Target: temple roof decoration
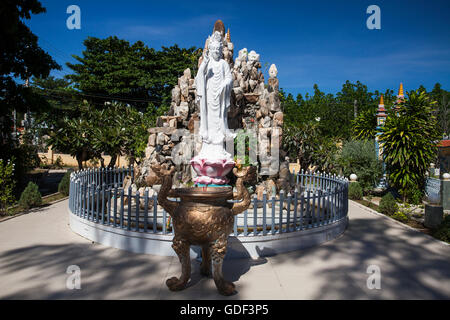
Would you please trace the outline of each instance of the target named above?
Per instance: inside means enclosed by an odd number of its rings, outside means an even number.
[[[403,98],[404,96],[403,85],[401,82],[400,85],[397,97],[399,98]]]
[[[377,116],[384,116],[384,117],[386,116],[385,111],[386,111],[384,107],[383,95],[381,95],[380,99],[380,103],[379,103],[377,112]]]
[[[226,40],[227,42],[231,42],[230,31],[229,27],[226,35]]]

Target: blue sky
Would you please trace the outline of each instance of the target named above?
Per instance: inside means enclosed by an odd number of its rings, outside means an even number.
[[[240,49],[254,50],[261,55],[262,65],[276,63],[281,87],[294,94],[312,92],[313,83],[317,83],[322,91],[336,93],[347,79],[353,82],[358,80],[367,85],[370,91],[392,89],[397,90],[399,83],[403,82],[406,90],[414,89],[422,84],[430,90],[436,82],[440,82],[446,90],[450,89],[450,1],[397,0],[383,1],[379,0],[291,1],[273,0],[241,1],[158,1],[130,0],[126,1],[82,0],[41,0],[48,13],[33,16],[27,23],[33,32],[40,37],[39,44],[53,56],[65,69],[51,73],[58,77],[71,72],[64,64],[68,61],[74,62],[71,54],[80,55],[84,47],[82,42],[88,35],[103,38],[114,35],[132,42],[142,40],[146,45],[157,49],[175,44],[184,47],[196,46],[203,47],[206,37],[211,33],[214,22],[220,18],[230,30],[232,42],[235,46],[235,57]],[[74,3],[81,8],[81,30],[69,30],[66,26],[66,8]],[[370,30],[366,27],[367,7],[374,4],[381,8],[381,30]]]

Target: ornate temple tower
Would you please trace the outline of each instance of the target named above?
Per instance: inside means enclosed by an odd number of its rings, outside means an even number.
[[[379,136],[381,135],[381,131],[382,127],[384,127],[386,120],[387,116],[385,107],[384,106],[384,100],[383,95],[381,95],[380,100],[378,107],[377,114],[377,123],[375,141],[375,148],[376,154],[379,160],[383,161],[383,149],[379,142]],[[387,186],[387,182],[385,170],[385,166],[384,161],[383,163],[383,170],[384,174],[382,179],[379,182],[376,188],[376,189],[381,190],[379,191],[384,190]]]
[[[378,159],[382,160],[382,147],[381,149],[379,143],[378,139],[380,134],[381,136],[381,130],[385,123],[387,116],[386,111],[384,107],[384,100],[383,95],[381,95],[380,100],[378,107],[377,114],[377,131],[375,139],[375,144],[376,152]]]
[[[400,83],[399,91],[398,92],[397,99],[395,103],[393,108],[396,115],[399,116],[399,114],[400,104],[404,102],[404,94],[403,85],[404,84]]]

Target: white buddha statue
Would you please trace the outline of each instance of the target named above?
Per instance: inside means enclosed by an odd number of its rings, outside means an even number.
[[[230,100],[233,81],[229,65],[222,57],[222,47],[223,45],[221,32],[216,31],[208,38],[208,49],[199,68],[195,81],[197,90],[197,98],[200,103],[200,135],[203,141],[202,148],[198,157],[210,159],[231,159],[231,155],[224,150],[224,142],[226,138],[234,138],[228,127],[227,118],[227,114],[230,104]]]
[[[195,183],[204,184],[215,184],[222,185],[228,182],[225,176],[233,167],[234,163],[232,155],[225,150],[224,144],[227,139],[232,139],[236,136],[229,131],[227,120],[227,113],[230,106],[230,102],[233,80],[229,65],[222,57],[222,36],[220,32],[216,31],[208,38],[208,43],[207,50],[200,65],[195,80],[197,95],[200,106],[200,125],[199,132],[202,139],[202,145],[200,153],[191,160],[191,164],[199,176],[193,179]]]

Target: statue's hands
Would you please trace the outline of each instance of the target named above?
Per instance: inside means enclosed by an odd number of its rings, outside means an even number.
[[[223,92],[226,88],[227,84],[224,82],[222,82],[220,86],[220,92]]]

